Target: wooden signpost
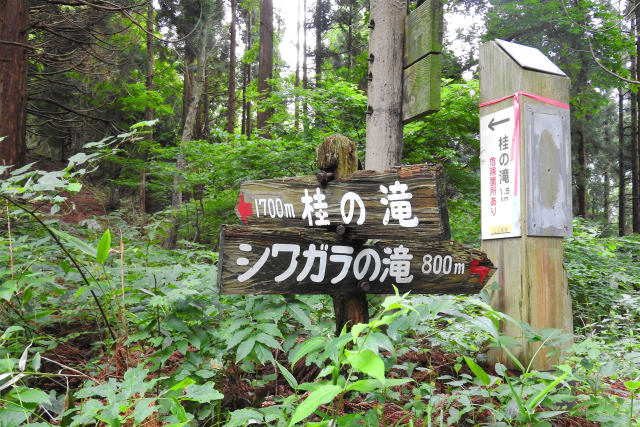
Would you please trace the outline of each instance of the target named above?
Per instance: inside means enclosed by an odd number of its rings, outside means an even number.
[[[218,271],[218,289],[220,293],[251,294],[332,294],[339,330],[345,322],[366,321],[368,315],[365,293],[393,294],[393,285],[403,292],[430,294],[473,294],[479,292],[494,271],[493,265],[483,253],[449,240],[449,224],[440,166],[420,165],[398,167],[386,172],[361,171],[327,182],[322,178],[340,171],[339,158],[336,154],[334,165],[318,175],[245,182],[241,187],[236,212],[241,224],[225,226],[221,229]],[[327,149],[318,151],[326,155]]]
[[[492,305],[498,310],[527,323],[536,329],[553,328],[572,333],[572,312],[566,274],[563,265],[563,237],[572,235],[569,110],[569,78],[537,49],[499,40],[482,45],[480,51],[480,86],[482,247],[496,264],[500,290],[492,295]],[[537,353],[539,345],[521,340],[521,347],[510,349],[526,367],[531,360],[535,369],[548,370],[557,362],[559,354],[550,357],[546,350]],[[503,324],[503,332],[516,338],[523,333],[516,325]],[[490,352],[490,359],[511,365],[510,359],[500,352]]]

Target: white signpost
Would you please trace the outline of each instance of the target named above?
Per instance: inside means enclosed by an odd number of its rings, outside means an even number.
[[[520,196],[518,174],[518,149],[514,136],[515,123],[513,107],[509,107],[480,118],[481,149],[480,156],[481,178],[481,194],[482,236],[483,240],[521,236]]]

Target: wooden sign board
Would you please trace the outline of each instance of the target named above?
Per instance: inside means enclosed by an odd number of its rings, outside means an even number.
[[[234,225],[223,227],[221,231],[218,267],[218,291],[222,294],[334,294],[360,292],[387,294],[394,293],[393,284],[402,292],[430,294],[474,294],[479,292],[489,279],[495,268],[482,252],[448,240],[434,241],[424,241],[413,239],[371,241],[364,245],[354,245],[335,233],[311,228],[271,228]]]
[[[403,81],[402,120],[404,124],[421,118],[440,109],[440,86],[443,18],[443,9],[442,0],[427,0],[411,12],[406,18]]]
[[[424,164],[396,168],[388,172],[359,171],[345,178],[332,181],[325,187],[320,186],[315,176],[307,176],[251,181],[242,184],[236,209],[237,216],[248,226],[303,227],[334,230],[339,226],[345,227],[345,238],[355,240],[378,239],[403,240],[407,239],[438,240],[447,240],[450,236],[449,224],[441,166]]]

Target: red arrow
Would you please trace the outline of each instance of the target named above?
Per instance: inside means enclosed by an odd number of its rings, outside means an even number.
[[[241,192],[239,202],[237,208],[238,212],[241,216],[246,226],[247,225],[248,225],[247,217],[253,215],[252,205],[251,204],[244,201],[244,196]]]
[[[472,274],[477,274],[479,275],[480,283],[482,283],[491,269],[480,265],[479,264],[480,260],[474,259],[471,263],[469,271]]]

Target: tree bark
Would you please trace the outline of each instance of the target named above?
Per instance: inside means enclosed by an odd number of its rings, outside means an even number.
[[[300,16],[301,12],[301,3],[298,1],[297,20],[296,56],[295,84],[296,92],[294,100],[294,127],[297,133],[300,127],[300,98],[297,91],[300,86],[300,42],[301,20]]]
[[[29,24],[28,2],[23,0],[0,0],[0,40],[17,44],[4,43],[0,42],[0,138],[5,137],[0,143],[0,165],[22,166],[25,162],[26,148],[27,71],[28,67],[27,57],[28,49],[20,45],[28,45],[27,29]]]
[[[252,79],[251,72],[251,65],[245,62],[244,66],[244,70],[242,94],[243,105],[241,129],[241,133],[245,135],[250,141],[252,129],[252,120],[251,103],[247,98],[247,88]],[[253,15],[250,9],[246,7],[245,11],[246,15],[246,39],[245,41],[246,51],[251,50],[253,45],[252,29],[253,23]]]
[[[236,15],[237,13],[236,0],[230,0],[231,6],[230,40],[229,59],[229,73],[228,96],[227,121],[227,125],[226,129],[228,133],[233,133],[235,128],[235,119],[236,115],[235,100],[236,83],[235,79],[236,57]]]
[[[155,64],[154,47],[154,39],[153,35],[154,27],[154,13],[153,0],[147,0],[147,13],[146,26],[147,30],[146,37],[146,48],[147,60],[146,79],[145,86],[147,91],[154,91],[154,85]],[[146,170],[144,166],[140,173],[139,180],[139,197],[140,201],[139,210],[142,215],[146,214]],[[152,121],[155,117],[155,110],[148,105],[145,109],[145,121]],[[149,141],[153,140],[153,127],[149,127],[149,133],[145,136]],[[146,165],[147,153],[145,149],[142,154],[143,160]]]
[[[303,0],[303,49],[302,54],[303,58],[302,69],[302,85],[304,90],[308,90],[308,70],[307,53],[308,49],[307,42],[307,27],[306,22],[307,4],[307,0]],[[308,129],[308,106],[306,94],[303,99],[302,106],[302,114],[303,130],[306,132]]]
[[[323,15],[323,0],[316,0],[316,7],[314,15],[314,22],[316,39],[315,58],[315,80],[317,85],[321,78],[322,70],[323,55],[322,48],[322,36],[324,29],[324,22],[325,18]]]
[[[586,189],[587,175],[586,165],[587,161],[586,150],[586,145],[582,123],[578,123],[578,128],[576,132],[578,147],[578,165],[576,187],[578,206],[577,216],[581,216],[583,218],[587,219],[587,193]]]
[[[371,79],[368,86],[368,108],[366,124],[366,150],[365,165],[367,169],[378,170],[384,170],[392,166],[401,164],[403,128],[402,124],[402,76],[404,41],[404,31],[406,11],[406,2],[402,0],[372,0],[370,12],[372,27],[369,44],[369,52],[374,55],[375,60],[371,63],[369,75]]]
[[[192,92],[192,96],[188,103],[182,133],[181,144],[192,140],[194,133],[194,126],[202,92],[204,85],[208,55],[207,47],[209,38],[211,18],[209,15],[205,20],[202,27],[200,52],[197,59],[197,65],[196,78],[193,85]],[[174,213],[181,208],[182,202],[182,185],[183,179],[181,175],[186,166],[186,158],[181,150],[177,156],[176,165],[176,173],[173,180],[172,199],[172,216],[171,218],[172,226],[167,236],[163,242],[163,247],[167,249],[175,249],[177,242],[177,234],[180,224]]]
[[[259,98],[262,104],[258,110],[257,117],[257,127],[261,136],[265,138],[270,138],[270,133],[268,127],[268,123],[273,113],[273,108],[265,108],[264,104],[268,97],[271,90],[269,81],[272,77],[273,67],[273,7],[272,0],[262,0],[261,6],[260,25],[259,67],[258,74],[258,90]]]
[[[636,117],[636,127],[634,135],[632,139],[631,155],[632,177],[632,229],[633,233],[640,233],[640,136],[638,133],[640,130],[640,126],[637,125],[638,120]],[[640,76],[640,61],[638,55],[640,55],[640,12],[637,1],[635,3],[635,32],[634,32],[636,44],[635,71],[635,80]],[[636,114],[640,113],[640,96],[635,93],[636,107]]]
[[[618,136],[619,140],[618,151],[618,232],[619,236],[624,236],[626,233],[626,180],[625,176],[626,174],[624,158],[625,149],[624,144],[624,95],[621,88],[619,88],[618,107]]]

